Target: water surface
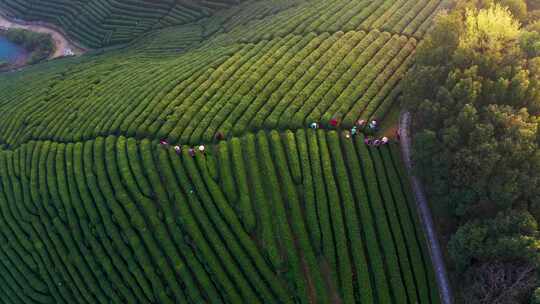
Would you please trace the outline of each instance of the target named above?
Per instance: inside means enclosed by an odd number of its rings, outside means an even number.
[[[4,37],[0,36],[0,62],[2,61],[13,62],[17,60],[18,58],[24,54],[24,49],[10,42]]]

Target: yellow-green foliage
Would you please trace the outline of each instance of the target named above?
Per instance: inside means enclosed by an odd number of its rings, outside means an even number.
[[[431,19],[449,2],[438,0],[340,0],[202,1],[66,1],[0,0],[0,10],[65,26],[69,36],[91,46],[131,42],[119,49],[89,51],[88,55],[51,61],[14,73],[0,75],[0,303],[333,303],[438,303],[432,271],[408,186],[394,147],[366,148],[362,135],[347,139],[343,129],[351,127],[359,119],[384,118],[399,97],[401,78],[410,69],[417,43],[431,26]],[[332,118],[341,120],[341,128],[326,130]],[[306,126],[318,121],[324,129],[312,130]],[[87,9],[73,17],[79,6]],[[160,140],[169,140],[169,146],[159,144]],[[197,149],[204,144],[205,154]]]

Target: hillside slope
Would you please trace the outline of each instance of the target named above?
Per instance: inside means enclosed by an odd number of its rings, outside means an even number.
[[[347,130],[360,118],[384,118],[400,93],[400,80],[410,67],[417,42],[429,29],[432,19],[447,3],[439,0],[351,1],[250,1],[215,13],[211,18],[145,33],[121,49],[92,52],[79,58],[57,60],[0,76],[0,296],[5,303],[223,303],[330,303],[439,303],[430,260],[396,145],[368,149],[361,134],[351,137]],[[320,122],[322,130],[306,130],[311,122]],[[341,121],[338,129],[328,126],[332,118]],[[194,158],[188,154],[192,145],[196,150]],[[174,144],[182,147],[182,153],[175,153]],[[165,138],[172,146],[159,145]],[[204,143],[205,154],[196,149]]]
[[[101,0],[79,1],[51,0],[44,1],[40,0],[0,0],[0,9],[11,16],[28,21],[46,21],[62,27],[74,39],[89,47],[95,48],[109,45],[129,42],[145,32],[159,27],[189,23],[209,17],[216,11],[238,4],[242,0],[216,0],[202,1],[180,0],[161,0],[157,1],[139,0]]]

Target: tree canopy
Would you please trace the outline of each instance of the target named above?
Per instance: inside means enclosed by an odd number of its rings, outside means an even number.
[[[416,66],[407,77],[403,99],[406,106],[416,114],[416,161],[419,173],[430,184],[428,188],[438,204],[444,204],[453,215],[463,217],[480,205],[487,206],[495,212],[521,205],[530,206],[540,201],[540,165],[538,155],[539,134],[538,127],[540,108],[540,84],[537,73],[539,57],[534,57],[519,43],[521,35],[525,33],[506,8],[495,5],[487,9],[478,10],[467,8],[463,15],[455,14],[441,16],[433,32],[419,48]],[[530,45],[539,42],[533,36]]]
[[[459,276],[481,283],[484,287],[493,283],[486,276],[494,271],[492,265],[504,265],[511,272],[526,265],[538,270],[540,258],[537,221],[540,217],[540,93],[540,32],[529,22],[532,14],[528,12],[526,17],[519,17],[515,10],[528,6],[522,1],[465,1],[458,3],[453,12],[440,15],[431,33],[418,47],[415,66],[406,77],[402,99],[404,106],[414,114],[414,140],[415,170],[424,181],[435,211],[461,225],[444,232],[453,235],[449,244],[449,251]],[[500,299],[492,303],[513,303],[524,294],[533,292],[531,282],[527,281],[522,291],[501,296],[471,293],[464,297],[475,303],[484,303],[482,299]],[[524,231],[514,222],[527,224]],[[467,283],[481,291],[477,284]]]
[[[21,29],[12,28],[6,31],[6,38],[10,41],[23,47],[30,53],[30,57],[27,63],[32,64],[36,63],[48,58],[54,51],[55,49],[54,43],[50,34],[39,33]]]

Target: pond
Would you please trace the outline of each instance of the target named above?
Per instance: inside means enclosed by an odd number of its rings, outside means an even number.
[[[0,62],[4,61],[11,62],[11,63],[15,61],[21,56],[25,53],[24,49],[16,45],[9,41],[4,37],[0,36]]]

